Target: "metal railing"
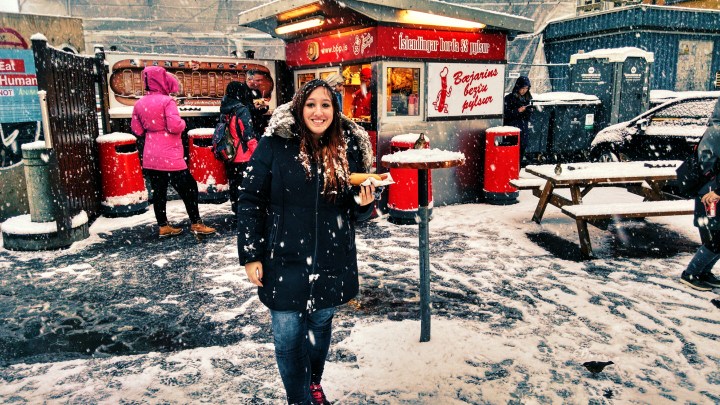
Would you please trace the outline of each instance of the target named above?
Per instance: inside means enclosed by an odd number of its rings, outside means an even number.
[[[32,40],[39,91],[44,91],[47,111],[47,125],[44,129],[46,144],[52,146],[49,158],[51,185],[59,233],[70,232],[72,218],[84,209],[90,219],[100,215],[100,187],[95,140],[99,132],[96,108],[96,85],[101,77],[96,58],[69,53],[49,46],[45,37]]]

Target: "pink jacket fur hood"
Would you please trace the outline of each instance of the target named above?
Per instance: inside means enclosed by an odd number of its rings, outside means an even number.
[[[158,66],[149,66],[144,68],[141,77],[145,85],[146,94],[134,106],[131,123],[131,129],[136,136],[146,136],[143,154],[143,168],[164,171],[177,171],[186,169],[187,165],[184,159],[182,140],[181,136],[186,127],[185,121],[180,117],[176,102],[169,94],[178,92],[179,86],[177,79],[163,68]]]

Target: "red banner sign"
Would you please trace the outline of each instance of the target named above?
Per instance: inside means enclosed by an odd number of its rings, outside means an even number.
[[[20,59],[8,59],[0,58],[0,72],[11,72],[16,73],[25,72],[25,64],[24,60]]]
[[[19,75],[11,74],[13,75],[0,74],[0,86],[7,87],[37,86],[37,79],[35,74],[27,74]]]
[[[286,60],[288,65],[292,67],[329,64],[378,57],[396,57],[416,59],[469,60],[482,60],[501,61],[505,59],[506,36],[497,32],[491,34],[466,32],[436,31],[380,26],[289,43],[286,47]]]
[[[292,67],[314,65],[322,65],[351,60],[366,59],[377,55],[377,42],[376,27],[325,36],[286,44],[286,63]]]
[[[506,38],[504,34],[496,33],[489,34],[485,33],[422,30],[399,27],[378,27],[377,34],[383,39],[378,45],[378,53],[383,56],[391,56],[420,59],[436,59],[485,60],[500,61],[505,59],[505,50]]]

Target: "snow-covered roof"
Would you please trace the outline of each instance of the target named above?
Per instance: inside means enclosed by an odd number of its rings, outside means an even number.
[[[532,19],[495,11],[484,10],[473,7],[434,0],[304,0],[276,0],[239,13],[239,25],[254,28],[276,37],[287,39],[298,38],[299,33],[278,34],[274,31],[278,27],[280,17],[292,19],[296,19],[306,16],[324,15],[327,24],[316,32],[362,25],[369,21],[373,21],[394,24],[404,24],[399,12],[403,10],[414,10],[441,16],[480,22],[486,25],[488,29],[508,32],[514,35],[521,33],[531,33],[534,29],[534,23]],[[284,16],[292,13],[292,17]],[[308,33],[303,31],[302,35]]]
[[[650,52],[634,47],[620,47],[622,48],[599,49],[584,53],[577,53],[570,56],[570,64],[575,64],[578,60],[593,59],[608,59],[608,62],[624,62],[629,57],[645,58],[648,63],[654,62],[654,53]]]

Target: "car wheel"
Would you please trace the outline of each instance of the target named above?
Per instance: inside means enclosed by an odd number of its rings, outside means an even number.
[[[604,147],[600,149],[595,153],[593,153],[593,161],[598,162],[617,162],[621,161],[619,155],[609,147]]]

